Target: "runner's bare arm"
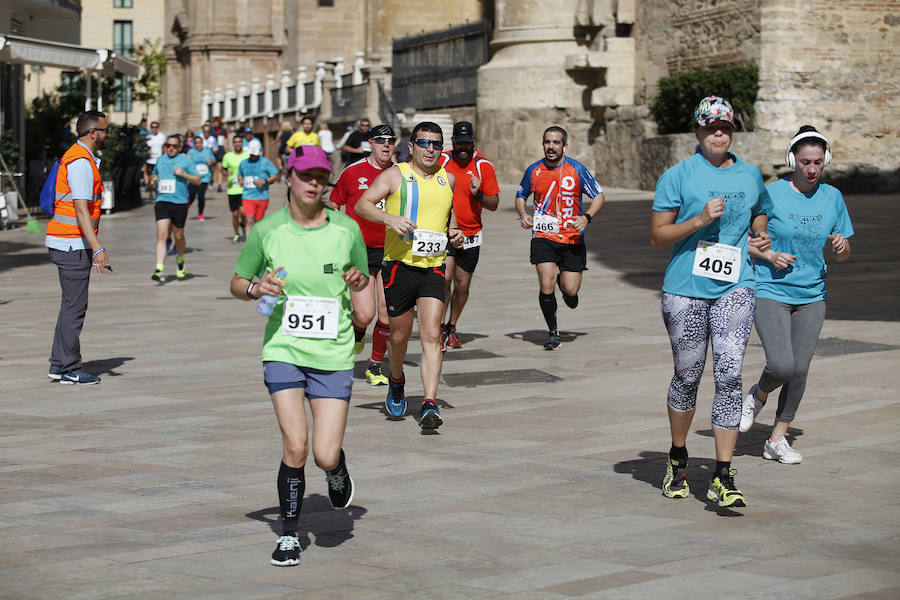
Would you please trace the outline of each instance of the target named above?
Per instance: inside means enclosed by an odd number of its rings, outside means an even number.
[[[403,235],[415,228],[415,223],[404,216],[391,215],[375,206],[400,187],[402,183],[402,174],[398,166],[394,166],[381,173],[372,183],[356,203],[355,210],[356,214],[372,222],[386,225],[399,234]]]
[[[602,192],[597,196],[591,199],[591,203],[585,214],[590,215],[592,220],[601,211],[605,203],[605,197]],[[576,230],[580,232],[584,230],[588,223],[588,219],[582,215],[575,219],[573,226]]]
[[[724,202],[721,195],[709,201],[699,215],[676,224],[675,220],[678,213],[678,209],[667,211],[653,211],[650,230],[651,245],[655,248],[662,248],[673,244],[690,235],[713,222],[724,214]]]
[[[533,225],[532,216],[527,213],[526,203],[526,199],[516,195],[515,202],[516,210],[519,216],[520,224],[523,229],[531,229]]]
[[[280,267],[272,271],[266,272],[259,281],[253,282],[236,274],[233,275],[230,286],[230,292],[235,298],[246,301],[255,300],[259,299],[263,295],[281,295],[285,284],[274,275],[284,267]]]

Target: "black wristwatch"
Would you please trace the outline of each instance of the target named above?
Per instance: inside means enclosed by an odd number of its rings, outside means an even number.
[[[592,218],[590,214],[586,213],[584,213],[584,215],[590,225],[591,221],[592,223]]]

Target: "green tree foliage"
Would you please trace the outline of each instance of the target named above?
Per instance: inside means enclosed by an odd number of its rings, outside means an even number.
[[[60,157],[74,141],[75,136],[73,120],[84,111],[85,101],[85,82],[82,76],[69,79],[64,79],[53,93],[45,93],[35,98],[26,111],[26,147],[28,160],[54,160]],[[114,77],[104,77],[102,88],[104,99],[113,98],[120,86],[120,82]],[[97,80],[92,78],[92,99],[96,101],[99,88]]]
[[[759,87],[758,79],[759,71],[756,65],[716,68],[683,73],[670,77],[664,77],[659,80],[659,95],[652,101],[650,109],[661,134],[690,132],[692,127],[693,110],[702,98],[711,95],[721,96],[729,100],[735,111],[735,119],[738,129],[748,131],[753,130],[754,106]]]
[[[133,53],[135,58],[142,66],[140,77],[134,83],[134,99],[145,104],[145,115],[149,113],[150,104],[157,102],[162,93],[161,82],[166,69],[166,59],[160,48],[162,41],[158,38],[154,40],[145,39],[135,47]]]
[[[111,124],[109,128],[109,136],[102,154],[100,169],[103,180],[112,180],[118,170],[131,166],[141,167],[148,157],[148,149],[146,143],[146,136],[140,134],[139,127],[135,126]]]
[[[0,154],[2,154],[7,164],[11,169],[15,170],[19,164],[20,157],[21,157],[19,144],[15,139],[11,130],[5,130],[0,135]]]

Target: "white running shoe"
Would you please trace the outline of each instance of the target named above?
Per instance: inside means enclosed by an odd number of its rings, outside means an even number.
[[[782,437],[776,444],[767,439],[764,444],[762,456],[768,460],[774,460],[786,464],[799,464],[802,460],[802,455],[798,452],[792,449],[786,438]]]
[[[739,431],[742,433],[748,432],[751,428],[757,416],[762,409],[764,404],[757,399],[755,395],[757,386],[756,384],[751,387],[750,391],[745,398],[742,405],[741,420],[740,418]]]

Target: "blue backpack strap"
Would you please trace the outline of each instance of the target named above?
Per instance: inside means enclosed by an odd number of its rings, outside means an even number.
[[[40,193],[40,208],[47,217],[52,217],[55,211],[56,191],[56,183],[58,171],[61,163],[58,159],[51,169],[45,181]]]

